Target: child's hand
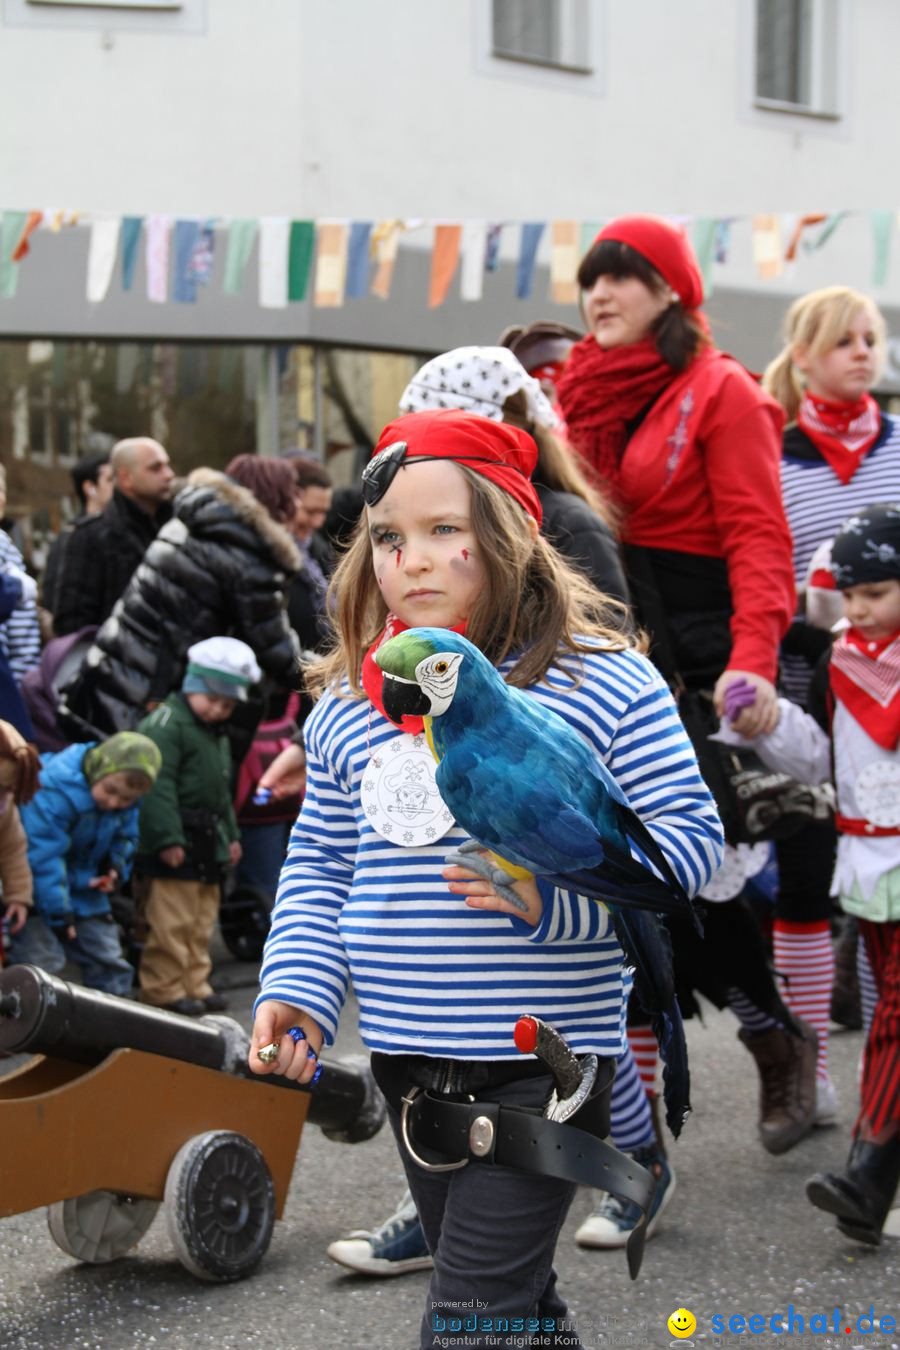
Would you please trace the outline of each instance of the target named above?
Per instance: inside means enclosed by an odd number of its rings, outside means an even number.
[[[515,907],[498,893],[490,883],[476,873],[466,868],[449,864],[443,869],[442,874],[452,892],[466,897],[466,904],[473,909],[492,910],[513,915],[536,927],[542,916],[543,902],[536,883],[533,877],[517,881],[511,887],[526,903],[527,909],[523,911]]]
[[[318,1056],[323,1040],[323,1031],[310,1015],[294,1006],[275,1000],[266,1000],[260,1004],[254,1021],[249,1056],[249,1066],[254,1073],[261,1074],[276,1072],[296,1081],[306,1083],[310,1081],[318,1065]],[[266,1064],[258,1058],[258,1050],[275,1042],[279,1044],[278,1059],[272,1064]],[[287,1034],[293,1028],[300,1028],[305,1035],[297,1039]]]
[[[184,863],[186,856],[185,849],[180,845],[171,845],[159,852],[159,858],[166,866],[174,869],[179,867]]]
[[[302,746],[291,744],[279,753],[260,778],[257,788],[270,790],[274,801],[305,792],[306,783],[306,754]]]
[[[116,869],[111,868],[105,873],[89,879],[89,887],[97,889],[106,894],[111,893],[115,888],[118,878],[118,873]]]
[[[13,902],[6,905],[5,910],[5,917],[7,921],[10,935],[14,935],[21,931],[25,924],[29,913],[29,907],[21,903]]]
[[[229,864],[236,867],[242,856],[242,844],[238,841],[233,841],[229,843]]]
[[[720,719],[726,714],[725,693],[736,683],[751,688],[754,695],[752,702],[737,710],[737,716],[729,719],[735,730],[748,739],[773,731],[777,725],[779,713],[776,690],[770,681],[752,672],[733,669],[728,669],[719,677],[714,690],[715,709]],[[745,693],[749,699],[749,689]],[[742,688],[741,698],[745,694]]]

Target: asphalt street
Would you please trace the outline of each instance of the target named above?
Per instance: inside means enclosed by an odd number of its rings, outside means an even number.
[[[572,1236],[592,1205],[589,1192],[579,1192],[558,1246],[557,1268],[586,1350],[664,1346],[900,1348],[900,1334],[867,1328],[863,1315],[900,1317],[900,1242],[889,1241],[877,1251],[848,1242],[804,1199],[803,1182],[812,1171],[842,1164],[853,1117],[861,1033],[838,1031],[832,1039],[832,1068],[841,1098],[840,1126],[817,1132],[785,1156],[767,1156],[755,1138],[757,1079],[748,1054],[737,1042],[734,1018],[711,1009],[688,1029],[694,1087],[694,1112],[672,1152],[678,1191],[650,1243],[638,1281],[629,1281],[623,1252],[581,1252]],[[200,1283],[177,1262],[161,1212],[135,1251],[108,1266],[79,1265],[54,1245],[42,1210],[0,1219],[0,1347],[4,1350],[126,1350],[163,1345],[173,1350],[251,1350],[316,1350],[415,1347],[429,1277],[424,1273],[378,1281],[344,1272],[324,1254],[329,1240],[348,1229],[373,1227],[391,1212],[403,1184],[389,1131],[356,1147],[331,1142],[314,1126],[304,1128],[284,1219],[256,1276],[234,1285]],[[231,1013],[248,1027],[257,969],[233,961],[218,947],[216,983],[231,993]],[[696,1316],[697,1328],[689,1338],[674,1339],[666,1325],[670,1314],[683,1305]],[[352,1007],[348,1007],[335,1055],[361,1054]],[[793,1308],[793,1331],[771,1330],[771,1319],[788,1313]]]

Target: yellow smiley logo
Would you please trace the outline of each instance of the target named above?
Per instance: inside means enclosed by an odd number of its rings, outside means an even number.
[[[680,1339],[690,1337],[698,1325],[695,1316],[688,1309],[681,1307],[671,1314],[667,1322],[667,1326],[672,1335]]]

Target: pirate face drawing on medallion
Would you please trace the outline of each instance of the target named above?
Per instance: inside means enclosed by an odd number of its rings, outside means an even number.
[[[385,776],[385,785],[395,796],[395,801],[387,806],[387,812],[400,816],[408,822],[433,813],[434,807],[432,799],[439,796],[434,782],[426,772],[425,765],[410,758],[403,761],[393,773]]]

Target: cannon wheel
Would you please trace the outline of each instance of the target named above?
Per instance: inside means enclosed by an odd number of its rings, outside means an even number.
[[[242,1278],[254,1270],[270,1245],[275,1215],[274,1187],[265,1160],[258,1148],[245,1136],[229,1131],[211,1131],[188,1140],[177,1153],[169,1169],[165,1190],[166,1225],[181,1263],[200,1279],[225,1282]]]
[[[49,1230],[55,1242],[66,1253],[83,1262],[99,1264],[113,1260],[125,1254],[137,1244],[149,1228],[159,1207],[158,1201],[105,1190],[96,1190],[85,1194],[49,1205],[47,1212]]]

